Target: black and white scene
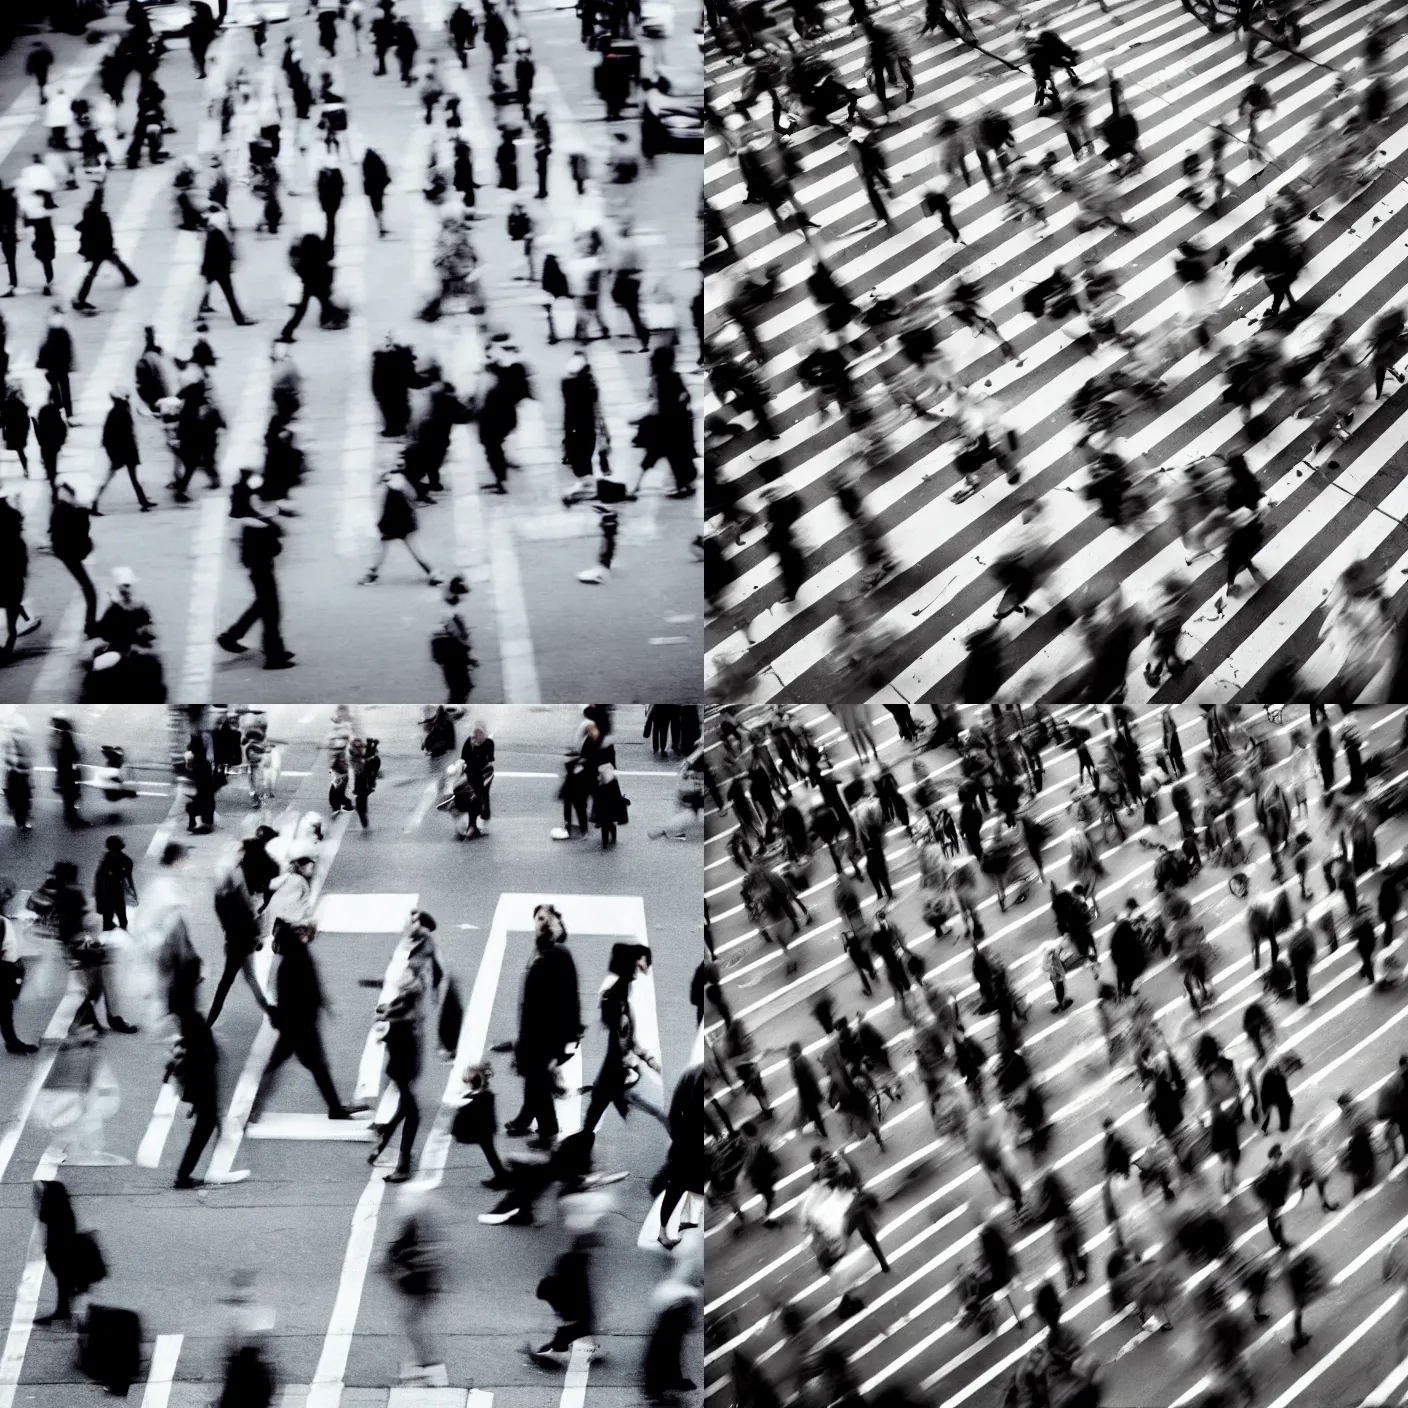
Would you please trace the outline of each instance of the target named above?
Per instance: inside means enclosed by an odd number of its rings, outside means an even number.
[[[706,1124],[712,1182],[705,1226],[705,1405],[847,1404],[847,1408],[1294,1408],[1401,1404],[1408,1393],[1408,1094],[1403,907],[1408,857],[1408,715],[1400,708],[1045,706],[727,707],[706,720]]]
[[[0,33],[0,319],[0,580],[8,634],[0,648],[0,697],[16,702],[204,702],[228,698],[553,702],[588,696],[640,702],[697,695],[702,645],[698,435],[702,82],[696,10],[679,0],[345,0],[6,0]]]
[[[711,400],[706,404],[708,675],[716,702],[826,699],[1003,702],[1109,700],[1126,679],[1131,703],[1325,698],[1373,704],[1405,697],[1403,618],[1408,569],[1402,466],[1405,391],[1403,9],[1401,5],[1266,0],[713,0],[705,46],[709,130],[704,161]]]
[[[151,1408],[602,1408],[698,1404],[702,1374],[702,797],[695,707],[493,706],[470,713],[441,706],[262,706],[77,706],[63,714],[4,710],[4,816],[0,830],[0,1402],[6,1408],[94,1408],[118,1395]]]

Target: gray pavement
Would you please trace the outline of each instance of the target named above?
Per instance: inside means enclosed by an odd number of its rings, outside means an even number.
[[[295,1115],[313,1116],[306,1140],[261,1138],[254,1124],[224,1163],[250,1172],[245,1182],[180,1193],[169,1186],[188,1128],[178,1112],[151,1167],[139,1161],[161,1122],[162,1049],[147,1035],[105,1038],[103,1052],[121,1094],[101,1142],[127,1166],[61,1168],[83,1224],[97,1229],[111,1273],[96,1298],[141,1312],[149,1351],[165,1336],[178,1336],[172,1386],[148,1383],[143,1403],[188,1408],[218,1392],[225,1289],[234,1269],[256,1272],[255,1300],[272,1308],[274,1353],[288,1404],[344,1408],[569,1404],[619,1408],[643,1402],[638,1369],[653,1317],[647,1298],[670,1264],[657,1247],[639,1246],[653,1202],[648,1183],[665,1156],[665,1131],[638,1111],[625,1124],[611,1111],[598,1132],[598,1166],[627,1169],[599,1257],[600,1355],[577,1384],[528,1362],[522,1346],[545,1339],[553,1314],[534,1292],[568,1238],[552,1198],[540,1204],[537,1229],[482,1226],[475,1217],[493,1204],[479,1150],[451,1144],[433,1196],[448,1240],[448,1285],[433,1314],[453,1392],[393,1394],[406,1353],[394,1291],[380,1268],[399,1198],[366,1163],[368,1134],[349,1142],[324,1120],[310,1077],[292,1062],[263,1115],[271,1130]],[[484,710],[499,749],[491,828],[483,839],[460,843],[439,811],[413,708],[371,707],[359,724],[382,740],[386,763],[367,832],[337,824],[319,862],[323,924],[315,949],[332,1009],[323,1028],[331,1069],[342,1096],[382,1097],[379,1053],[372,1051],[373,1086],[362,1091],[378,987],[396,954],[395,916],[410,902],[435,914],[442,962],[457,983],[486,1048],[515,1034],[519,983],[531,949],[528,896],[556,897],[572,931],[588,1031],[584,1052],[588,1081],[602,1049],[594,996],[612,939],[594,915],[635,908],[655,957],[652,1011],[668,1090],[692,1057],[696,1034],[688,988],[700,948],[700,846],[647,837],[673,810],[675,769],[641,738],[640,710],[619,711],[617,750],[633,820],[611,852],[593,841],[551,842],[557,770],[577,709]],[[51,1142],[39,1114],[17,1115],[40,1057],[2,1057],[5,1126],[0,1132],[0,1290],[14,1307],[0,1381],[0,1403],[75,1408],[103,1396],[75,1372],[71,1334],[37,1327],[16,1356],[33,1219],[29,1182]],[[42,774],[34,833],[0,830],[0,872],[31,888],[57,856],[73,858],[86,878],[109,830],[120,831],[138,864],[139,894],[167,836],[184,834],[184,817],[164,766],[163,710],[122,707],[74,711],[88,746],[113,741],[127,745],[144,793],[112,824],[94,801],[91,831],[66,832]],[[325,734],[330,708],[271,708],[271,734],[287,741],[277,812],[326,808]],[[221,793],[217,832],[196,838],[183,882],[210,995],[222,947],[208,899],[215,858],[248,821],[238,778]],[[222,1109],[258,1062],[259,1012],[240,983],[214,1029],[222,1052]],[[452,1067],[429,1051],[418,1088],[424,1120],[415,1155],[423,1174],[436,1168],[427,1140]],[[62,997],[62,978],[37,967],[16,1016],[23,1033],[44,1031]],[[506,1056],[492,1056],[501,1123],[516,1111],[519,1085]],[[697,1340],[688,1352],[696,1381],[703,1375]],[[39,1293],[40,1311],[51,1308],[51,1280]],[[521,1144],[499,1135],[501,1153]]]

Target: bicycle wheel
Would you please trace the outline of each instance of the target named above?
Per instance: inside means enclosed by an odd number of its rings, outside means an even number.
[[[1228,878],[1228,886],[1231,893],[1239,899],[1245,898],[1249,890],[1249,879],[1245,872],[1237,871]]]

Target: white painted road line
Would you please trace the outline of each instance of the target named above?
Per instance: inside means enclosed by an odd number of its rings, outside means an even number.
[[[43,1226],[36,1220],[32,1229],[11,1322],[3,1353],[0,1357],[0,1408],[14,1408],[17,1390],[37,1309],[45,1271]]]
[[[591,1357],[595,1350],[594,1342],[579,1339],[573,1342],[566,1372],[564,1386],[560,1402],[562,1408],[584,1408]]]
[[[178,1090],[172,1081],[167,1080],[159,1090],[153,1114],[139,1146],[135,1162],[138,1166],[153,1169],[159,1168],[166,1141],[180,1101]]]
[[[183,1338],[181,1334],[163,1334],[156,1337],[145,1391],[140,1408],[166,1408],[169,1402]]]
[[[1372,1314],[1358,1324],[1356,1328],[1271,1403],[1268,1408],[1286,1408],[1325,1374],[1396,1305],[1403,1294],[1401,1287],[1382,1302]]]
[[[418,828],[428,811],[438,798],[441,786],[441,774],[437,771],[436,775],[427,782],[420,798],[405,826],[403,834],[409,834]]]
[[[1396,1390],[1408,1379],[1408,1359],[1404,1359],[1365,1397],[1364,1408],[1380,1408],[1387,1403]]]
[[[273,1140],[317,1142],[367,1142],[368,1120],[356,1117],[348,1121],[333,1121],[324,1113],[272,1113],[263,1115],[259,1121],[245,1128],[245,1137],[252,1140]]]
[[[343,1382],[367,1271],[375,1242],[379,1212],[387,1187],[382,1173],[373,1172],[356,1206],[330,1323],[305,1408],[339,1408],[343,1389]]]
[[[58,1044],[67,1034],[82,1000],[80,989],[72,982],[59,1001],[43,1036],[45,1047],[38,1056],[23,1098],[0,1136],[0,1182],[5,1175],[35,1104],[58,1055]]]

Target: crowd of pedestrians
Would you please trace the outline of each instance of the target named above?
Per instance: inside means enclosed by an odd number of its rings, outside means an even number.
[[[1326,1213],[1349,1209],[1401,1160],[1408,1107],[1408,1056],[1391,1057],[1366,1080],[1318,1074],[1297,1035],[1324,966],[1343,944],[1357,954],[1356,982],[1377,994],[1396,991],[1403,973],[1402,859],[1379,842],[1381,823],[1401,812],[1401,739],[1315,708],[1293,721],[1221,706],[1133,719],[1130,713],[935,707],[932,726],[887,705],[901,738],[884,740],[865,709],[721,711],[712,739],[729,780],[719,807],[752,936],[774,954],[770,987],[798,992],[787,1044],[742,1018],[720,955],[707,990],[711,1223],[778,1255],[776,1226],[813,1254],[827,1291],[813,1308],[782,1292],[730,1307],[708,1326],[713,1351],[729,1350],[738,1402],[920,1403],[876,1358],[852,1365],[845,1344],[876,1350],[876,1321],[855,1341],[834,1327],[869,1309],[865,1286],[877,1275],[887,1304],[904,1289],[890,1260],[912,1248],[885,1233],[885,1207],[917,1179],[981,1169],[952,1264],[926,1282],[925,1325],[976,1337],[1027,1334],[1027,1351],[1001,1380],[1011,1404],[1100,1404],[1112,1319],[1086,1337],[1061,1308],[1104,1280],[1099,1316],[1132,1310],[1146,1330],[1192,1326],[1210,1403],[1259,1402],[1249,1352],[1280,1297],[1292,1314],[1291,1355],[1312,1343],[1314,1303],[1331,1285],[1324,1249],[1295,1245],[1281,1223],[1292,1197],[1313,1187]],[[1083,1143],[1054,1118],[1074,1062],[1080,1078],[1064,1117],[1107,1088],[1102,1136]],[[889,1143],[912,1114],[931,1125],[938,1144],[900,1156]],[[1166,970],[1180,977],[1185,999],[1159,1004],[1153,985]],[[1228,969],[1244,934],[1252,970],[1233,981]],[[1401,1278],[1397,1243],[1383,1262],[1385,1280]],[[941,1227],[957,1215],[940,1202],[926,1216]],[[735,1300],[722,1270],[715,1303]]]

